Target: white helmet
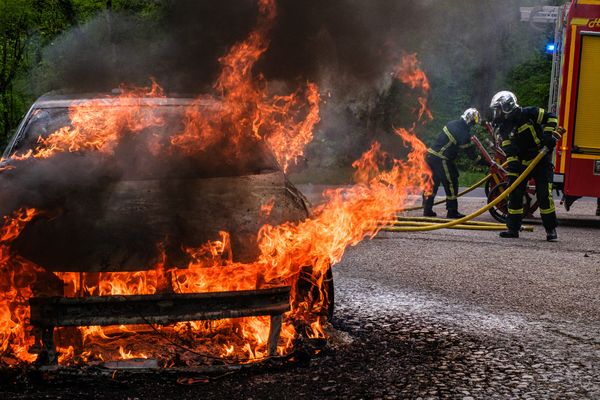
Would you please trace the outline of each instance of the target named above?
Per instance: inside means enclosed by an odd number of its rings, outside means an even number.
[[[470,108],[466,110],[465,110],[461,117],[467,124],[468,125],[478,124],[480,121],[480,114],[478,110],[474,108]]]
[[[505,114],[509,114],[517,108],[519,107],[516,96],[512,92],[508,91],[500,91],[494,95],[492,99],[490,104],[490,108],[494,111],[494,118],[500,117],[500,113]]]

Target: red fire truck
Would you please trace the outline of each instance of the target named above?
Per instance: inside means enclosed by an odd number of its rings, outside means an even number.
[[[565,205],[568,210],[573,201],[580,197],[593,197],[600,198],[600,0],[576,0],[557,9],[557,20],[555,36],[555,48],[549,106],[550,111],[558,112],[559,125],[567,129],[557,146],[555,157],[555,187],[563,192]]]

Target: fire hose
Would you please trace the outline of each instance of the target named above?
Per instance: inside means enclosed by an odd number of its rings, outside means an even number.
[[[405,222],[419,222],[438,223],[442,222],[443,223],[448,221],[448,219],[431,217],[397,217],[396,221],[399,223]],[[499,225],[504,226],[506,225],[494,222],[480,221],[469,221],[464,223],[465,224],[495,226]]]
[[[499,225],[497,226],[489,225],[461,224],[457,224],[446,229],[466,230],[489,231],[503,231],[507,229],[505,225]],[[394,232],[403,232],[408,227],[428,227],[432,225],[431,223],[414,221],[415,222],[403,222],[398,224],[394,224],[394,226],[387,226],[381,230],[387,231]],[[522,230],[532,231],[534,229],[531,227],[526,227]]]
[[[396,221],[390,221],[382,222],[382,224],[386,225],[386,229],[392,227],[415,226],[423,226],[430,225],[433,223],[443,223],[448,222],[448,219],[427,217],[397,217]],[[507,225],[493,222],[479,221],[468,221],[453,227],[451,229],[472,230],[489,230],[493,231],[500,230],[506,230],[506,226]],[[523,226],[521,230],[525,231],[532,232],[534,227],[528,226]]]
[[[427,231],[452,228],[458,225],[462,228],[468,226],[464,224],[474,218],[488,211],[502,201],[523,182],[537,165],[550,151],[547,146],[542,148],[542,149],[529,165],[507,189],[502,194],[482,208],[464,217],[443,223],[424,223],[423,225],[411,226],[395,226],[382,228],[383,231],[402,232],[406,232]]]

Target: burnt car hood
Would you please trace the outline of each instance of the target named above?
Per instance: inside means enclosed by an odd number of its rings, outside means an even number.
[[[148,180],[116,181],[104,194],[103,207],[97,207],[96,201],[89,201],[90,207],[86,207],[86,199],[98,199],[98,193],[89,193],[77,200],[75,208],[60,206],[52,213],[43,214],[29,223],[13,245],[13,249],[20,255],[51,271],[79,271],[92,272],[145,270],[152,269],[164,250],[167,266],[186,267],[185,247],[198,247],[210,240],[220,240],[219,231],[230,233],[233,261],[248,262],[254,261],[258,255],[257,234],[263,224],[277,225],[287,221],[299,221],[309,216],[305,198],[287,180],[281,171],[258,175],[194,179]],[[268,214],[260,209],[266,203],[274,205]]]
[[[5,153],[4,171],[0,168],[0,215],[9,215],[21,207],[35,207],[41,214],[28,224],[12,247],[16,253],[51,271],[127,271],[153,269],[164,250],[166,267],[185,267],[189,258],[185,249],[221,239],[220,230],[230,233],[233,261],[250,262],[258,256],[257,235],[260,227],[266,224],[277,225],[287,221],[297,221],[308,217],[308,208],[304,199],[287,180],[268,145],[250,134],[241,138],[233,136],[226,124],[217,139],[201,143],[202,135],[193,138],[189,144],[203,143],[202,149],[171,147],[173,137],[184,132],[190,108],[199,113],[211,113],[218,109],[220,102],[180,98],[149,98],[129,99],[142,110],[140,115],[153,115],[163,122],[149,125],[131,134],[127,124],[118,126],[119,139],[108,153],[89,151],[60,151],[48,158],[24,159],[12,156],[25,153],[37,145],[39,139],[71,125],[71,106],[87,101],[84,95],[70,97],[43,97],[33,105],[16,132]],[[127,107],[112,98],[105,98],[93,105],[107,117],[111,115],[111,107]],[[273,205],[270,213],[261,209],[264,204]]]

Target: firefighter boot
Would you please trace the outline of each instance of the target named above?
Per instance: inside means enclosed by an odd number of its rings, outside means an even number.
[[[466,215],[462,214],[456,210],[449,210],[447,213],[447,218],[450,219],[459,219],[465,217],[465,216]]]
[[[437,215],[436,211],[435,213],[431,208],[425,208],[423,212],[423,216],[426,217],[436,217]]]
[[[424,194],[423,199],[423,216],[426,217],[436,217],[437,215],[438,214],[433,211],[434,196],[425,196]]]
[[[556,241],[558,237],[557,234],[556,229],[553,228],[546,231],[547,235],[547,241],[552,242]]]
[[[499,236],[502,238],[519,238],[519,233],[518,231],[508,230],[506,231],[500,232]]]

